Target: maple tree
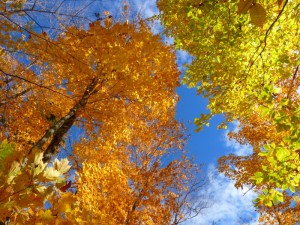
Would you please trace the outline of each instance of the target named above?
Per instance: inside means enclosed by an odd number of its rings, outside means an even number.
[[[294,224],[299,221],[297,214],[298,210],[299,162],[299,95],[298,91],[299,83],[299,1],[255,1],[249,0],[229,1],[196,1],[192,0],[178,1],[157,0],[157,5],[161,12],[160,17],[166,29],[166,34],[174,37],[177,48],[188,51],[194,58],[185,75],[183,82],[189,86],[198,88],[198,92],[208,99],[209,114],[201,114],[200,118],[194,119],[199,132],[205,124],[209,125],[210,118],[217,114],[225,115],[225,121],[218,126],[225,129],[228,123],[235,120],[239,120],[239,132],[231,133],[230,137],[243,144],[250,144],[253,148],[253,154],[246,156],[239,156],[231,155],[222,157],[219,161],[220,171],[236,180],[236,187],[242,187],[248,185],[261,194],[256,201],[262,216],[266,221],[283,224]]]
[[[15,1],[11,4],[1,0],[1,16],[6,19],[0,22],[6,24],[1,35],[0,97],[1,133],[0,156],[1,165],[0,172],[0,220],[4,223],[22,224],[26,223],[45,224],[80,224],[85,223],[100,224],[178,224],[199,214],[202,209],[207,207],[206,203],[193,199],[193,194],[205,184],[198,180],[199,169],[188,159],[184,150],[184,128],[175,119],[175,107],[178,100],[175,89],[179,84],[179,73],[176,66],[174,50],[163,43],[158,35],[153,35],[146,23],[113,22],[107,11],[104,19],[89,23],[88,26],[68,26],[54,36],[44,31],[37,30],[36,23],[30,27],[23,27],[24,1]],[[15,23],[9,18],[15,16],[20,12],[20,23]],[[80,131],[82,135],[75,136]]]

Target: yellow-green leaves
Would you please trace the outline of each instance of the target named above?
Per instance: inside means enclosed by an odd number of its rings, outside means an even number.
[[[44,164],[42,160],[43,156],[43,153],[38,151],[37,151],[34,157],[34,162],[32,167],[33,171],[33,175],[34,177],[38,175],[42,172],[43,172],[45,168],[47,165],[45,162]]]
[[[262,192],[262,193],[258,198],[254,200],[255,204],[259,206],[260,205],[265,205],[269,207],[276,205],[284,200],[283,198],[283,194],[281,192],[271,189],[272,190],[264,189]]]
[[[299,185],[299,149],[300,104],[298,88],[300,84],[299,71],[299,45],[300,27],[299,5],[298,1],[260,1],[246,0],[213,2],[205,0],[200,7],[191,0],[158,0],[158,6],[161,11],[161,18],[166,30],[166,34],[173,36],[178,48],[186,50],[194,57],[192,64],[188,65],[183,82],[191,87],[198,87],[198,92],[208,99],[209,116],[202,115],[194,121],[200,131],[212,116],[219,114],[225,114],[225,123],[235,120],[239,120],[239,130],[228,135],[242,144],[250,144],[253,148],[253,154],[246,156],[223,156],[219,161],[220,171],[237,181],[235,187],[242,187],[246,185],[253,185],[253,189],[262,194],[257,201],[263,215],[274,216],[276,211],[282,213],[280,216],[286,224],[295,224],[300,218],[293,217],[293,210],[298,210],[295,214],[299,214],[300,206],[299,201],[294,209],[289,208],[292,202],[289,192],[294,192]],[[264,211],[263,205],[275,207]],[[201,15],[196,13],[199,8]]]
[[[277,148],[276,150],[276,154],[275,152],[277,158],[279,162],[283,162],[289,159],[290,153],[291,152],[287,149],[283,148]]]
[[[10,167],[10,169],[7,175],[7,184],[11,184],[15,177],[16,177],[21,174],[21,166],[19,162],[13,161],[13,162]]]
[[[15,146],[13,143],[8,143],[8,142],[6,139],[4,140],[0,143],[0,169],[4,166],[2,165],[4,160],[13,153]]]
[[[61,174],[61,173],[52,167],[48,167],[43,174],[43,175],[46,179],[50,181],[54,181],[58,179]]]

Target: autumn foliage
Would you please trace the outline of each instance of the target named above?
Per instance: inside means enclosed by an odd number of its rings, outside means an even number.
[[[244,156],[229,155],[219,158],[219,171],[234,180],[237,188],[247,188],[258,193],[258,198],[254,200],[262,224],[299,224],[300,147],[299,56],[300,19],[299,1],[277,0],[270,1],[238,0],[203,1],[193,0],[156,0],[161,15],[147,20],[138,18],[129,19],[129,5],[125,0],[121,18],[117,19],[108,11],[94,13],[92,18],[82,13],[90,6],[88,2],[77,11],[70,11],[63,0],[58,6],[47,1],[0,0],[0,190],[0,223],[5,224],[131,224],[176,225],[198,214],[207,205],[199,200],[195,205],[193,193],[204,185],[197,178],[199,170],[187,156],[184,147],[186,137],[184,128],[175,118],[175,109],[178,99],[175,90],[179,85],[179,74],[175,60],[175,49],[165,44],[159,35],[153,35],[148,22],[158,18],[164,26],[165,34],[174,37],[175,48],[185,50],[194,57],[181,82],[191,87],[196,87],[199,93],[207,98],[209,113],[202,113],[195,120],[197,131],[201,131],[215,115],[222,114],[225,119],[218,127],[226,129],[229,122],[238,121],[238,129],[229,133],[229,138],[252,147],[252,153]]]
[[[299,1],[254,1],[250,0],[226,1],[196,1],[192,0],[176,1],[158,0],[157,5],[161,12],[160,17],[166,29],[165,33],[174,37],[177,48],[188,51],[194,58],[185,75],[183,82],[191,87],[197,87],[199,93],[208,99],[209,114],[202,114],[195,121],[199,131],[205,126],[214,115],[221,114],[225,116],[224,122],[220,124],[219,128],[227,128],[228,123],[237,120],[239,124],[238,131],[230,133],[230,137],[240,143],[250,145],[253,149],[253,154],[245,156],[238,156],[234,155],[224,156],[219,159],[219,170],[236,181],[236,188],[247,187],[259,193],[259,197],[254,201],[261,215],[260,221],[265,224],[294,224],[299,223],[299,192],[298,188],[300,184],[299,133],[299,36],[300,32],[299,25]]]
[[[179,73],[176,66],[174,50],[163,43],[158,35],[153,35],[147,25],[141,20],[135,23],[121,22],[113,22],[107,11],[106,18],[80,26],[68,26],[54,38],[46,32],[37,32],[34,26],[23,26],[24,1],[16,1],[12,4],[1,0],[1,21],[0,84],[1,143],[0,148],[0,221],[15,224],[152,224],[177,224],[199,213],[199,207],[190,203],[191,194],[203,184],[195,179],[199,171],[197,167],[186,157],[184,149],[185,135],[183,126],[175,120],[175,107],[178,100],[175,89],[179,84]],[[20,18],[19,24],[13,19]]]

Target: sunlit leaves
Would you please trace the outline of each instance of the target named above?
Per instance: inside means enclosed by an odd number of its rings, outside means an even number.
[[[256,205],[264,205],[270,207],[278,204],[279,203],[283,202],[283,194],[281,192],[274,190],[272,190],[264,189],[262,194],[256,199],[254,201]]]
[[[260,4],[252,0],[240,0],[238,4],[238,8],[237,13],[240,14],[247,14],[245,13],[249,12],[251,18],[251,22],[255,25],[259,27],[263,27],[263,26],[266,21],[266,11],[264,7]]]
[[[166,34],[174,36],[176,46],[187,51],[194,57],[193,62],[189,65],[183,81],[191,87],[198,87],[198,93],[209,99],[208,108],[211,112],[206,115],[200,113],[200,117],[194,121],[200,131],[213,115],[220,114],[225,114],[225,120],[221,127],[234,120],[239,120],[239,126],[237,130],[230,133],[229,137],[234,139],[241,144],[247,144],[253,146],[253,153],[246,156],[224,156],[219,159],[219,170],[236,181],[235,186],[242,187],[249,185],[260,194],[256,202],[261,215],[261,220],[265,219],[265,224],[294,224],[299,221],[299,200],[296,204],[290,195],[298,195],[297,188],[299,184],[299,126],[300,122],[299,103],[299,31],[299,3],[292,1],[256,1],[248,0],[211,2],[207,1],[198,4],[191,0],[179,1],[168,1],[160,0],[157,5],[161,11],[161,19],[166,28]]]
[[[64,159],[60,161],[55,161],[60,165],[64,164],[65,168],[58,171],[54,168],[42,162],[42,153],[35,150],[27,157],[23,158],[17,155],[15,147],[12,150],[11,154],[16,155],[13,161],[3,161],[4,172],[7,171],[6,173],[0,173],[1,180],[0,187],[1,194],[0,195],[0,200],[2,207],[0,207],[1,220],[4,221],[8,215],[16,213],[14,220],[17,222],[27,221],[33,214],[40,221],[53,219],[51,210],[39,211],[47,199],[57,191],[61,184],[64,184],[65,180],[64,174],[71,168],[68,165],[68,160]],[[4,145],[9,143],[4,142]],[[11,146],[16,145],[11,143]]]
[[[290,155],[290,151],[284,148],[278,148],[276,151],[276,156],[278,160],[278,161],[282,162],[288,160]]]
[[[69,164],[68,160],[66,159],[67,158],[63,159],[60,161],[56,159],[55,158],[54,165],[55,170],[57,170],[60,174],[64,174],[64,173],[68,172],[71,167]]]

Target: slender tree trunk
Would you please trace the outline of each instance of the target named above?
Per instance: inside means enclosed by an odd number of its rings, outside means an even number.
[[[87,86],[83,95],[80,100],[76,103],[74,107],[70,109],[70,111],[49,129],[45,132],[44,136],[38,141],[36,143],[30,150],[29,155],[33,148],[37,147],[38,148],[43,149],[43,145],[52,137],[52,139],[50,143],[46,149],[43,154],[43,162],[49,162],[52,156],[54,155],[62,140],[64,135],[67,133],[74,123],[77,117],[76,112],[81,108],[85,107],[87,103],[89,98],[92,94],[96,93],[95,89],[100,79],[98,78],[94,78],[91,83]]]

